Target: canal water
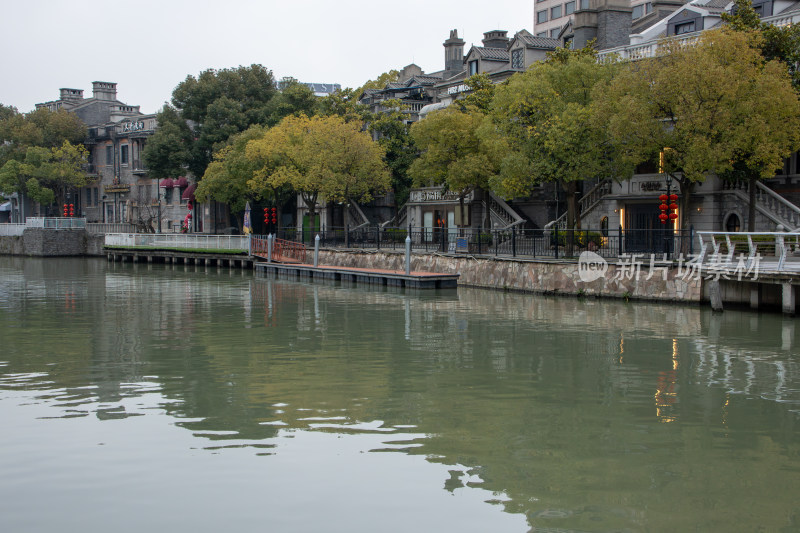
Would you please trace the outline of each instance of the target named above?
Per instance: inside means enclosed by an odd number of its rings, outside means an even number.
[[[630,302],[551,297],[462,289],[430,293],[257,278],[248,271],[189,266],[116,264],[94,259],[0,258],[0,532],[266,531],[271,532],[521,532],[800,531],[800,352],[797,320],[778,315]]]

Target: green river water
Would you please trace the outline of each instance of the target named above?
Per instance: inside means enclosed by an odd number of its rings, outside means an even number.
[[[107,263],[98,259],[47,259],[0,257],[0,532],[486,532],[800,531],[800,331],[795,318],[741,311],[714,314],[707,308],[516,294],[466,289],[418,292],[259,278],[249,271],[186,266]]]

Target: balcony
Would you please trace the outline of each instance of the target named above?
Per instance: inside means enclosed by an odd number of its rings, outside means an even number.
[[[143,162],[138,159],[131,160],[132,172],[135,175],[143,175],[147,174],[147,169]]]

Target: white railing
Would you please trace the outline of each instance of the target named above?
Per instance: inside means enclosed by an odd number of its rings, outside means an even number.
[[[227,250],[240,252],[249,250],[248,236],[205,235],[195,234],[156,234],[134,233],[107,233],[104,241],[106,246],[141,247],[168,249],[185,249],[189,250],[204,249]]]
[[[0,226],[0,236],[22,236],[27,224],[20,223],[2,223]]]
[[[787,231],[796,231],[800,230],[800,207],[790,202],[774,191],[762,183],[757,181],[755,194],[756,200],[756,208],[765,216],[777,224],[783,225]],[[733,182],[723,180],[723,190],[732,191],[738,195],[745,201],[749,201],[749,182],[742,180]]]
[[[136,232],[136,225],[128,223],[87,223],[86,228],[89,233],[95,234],[118,233],[132,233]]]
[[[62,218],[58,217],[26,217],[26,227],[33,228],[56,229],[67,229],[86,228],[86,218],[78,218],[66,217]]]
[[[763,270],[776,270],[780,272],[800,272],[800,233],[766,232],[704,232],[697,232],[700,247],[696,262],[703,265],[725,270],[729,270],[761,268]]]

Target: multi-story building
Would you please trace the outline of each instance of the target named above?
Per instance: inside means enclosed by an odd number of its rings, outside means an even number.
[[[88,135],[85,144],[89,152],[87,174],[95,181],[74,194],[70,203],[75,204],[75,213],[85,217],[88,222],[123,223],[135,224],[142,229],[149,228],[166,231],[179,230],[187,212],[186,206],[190,202],[192,189],[186,179],[158,181],[149,176],[141,157],[147,138],[154,133],[157,123],[155,115],[142,113],[139,106],[129,105],[117,99],[116,83],[95,81],[92,96],[86,98],[82,89],[61,88],[59,100],[37,104],[36,108],[46,108],[54,111],[60,109],[76,114],[88,126]]]

